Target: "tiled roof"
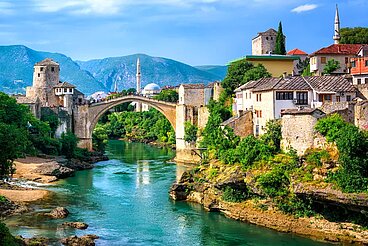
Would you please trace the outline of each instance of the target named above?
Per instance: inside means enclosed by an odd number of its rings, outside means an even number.
[[[311,86],[315,90],[319,92],[355,92],[356,90],[354,86],[345,78],[340,76],[311,76],[309,77],[304,77],[305,79]]]
[[[35,64],[37,66],[42,66],[46,65],[44,66],[50,65],[59,66],[59,64],[54,61],[50,58],[47,58]]]
[[[204,87],[204,84],[180,84],[186,89],[204,89],[205,85]]]
[[[299,58],[298,56],[286,55],[279,55],[269,54],[266,54],[262,55],[247,55],[246,54],[245,59],[250,61],[253,60],[298,60]]]
[[[264,32],[259,32],[257,36],[252,39],[254,39],[262,35],[266,34],[270,34],[277,35],[277,31],[275,29],[271,28],[266,31]]]
[[[75,88],[77,87],[67,82],[61,82],[63,83],[59,83],[56,87],[55,85],[54,88]]]
[[[253,92],[257,92],[273,90],[312,90],[312,88],[318,92],[356,92],[355,88],[345,77],[341,76],[314,76],[308,77],[296,76],[291,77],[281,78],[263,78],[256,81],[252,81],[236,89],[236,91],[240,91],[248,89],[253,89]]]
[[[364,45],[362,44],[334,44],[327,47],[325,47],[311,54],[311,55],[326,54],[348,55],[356,55]]]
[[[303,51],[299,49],[295,48],[296,49],[290,50],[291,51],[287,52],[287,55],[309,55]]]
[[[322,117],[326,115],[324,112],[319,109],[314,108],[314,109],[306,107],[307,108],[297,109],[296,108],[290,109],[285,109],[281,111],[281,114],[284,115],[299,115],[312,114],[318,118]]]
[[[291,77],[283,79],[280,80],[273,88],[273,89],[278,90],[309,90],[311,89],[307,82],[300,76],[296,76],[298,77]]]

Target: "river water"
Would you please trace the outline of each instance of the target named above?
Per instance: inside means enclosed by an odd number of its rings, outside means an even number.
[[[218,213],[209,213],[203,210],[200,205],[183,202],[170,201],[168,193],[170,186],[185,168],[169,161],[175,154],[171,149],[162,149],[139,143],[129,143],[121,141],[110,141],[107,150],[110,160],[97,163],[95,169],[77,172],[76,176],[61,181],[54,187],[48,188],[56,192],[47,200],[33,206],[37,209],[35,213],[12,218],[6,221],[13,234],[20,234],[25,237],[40,236],[55,238],[60,238],[72,235],[96,234],[101,238],[96,241],[96,245],[181,245],[185,246],[198,245],[296,245],[300,246],[325,244],[289,234],[282,233],[229,219]],[[60,220],[51,220],[38,214],[43,211],[47,211],[56,206],[65,206],[71,213],[68,218]],[[65,221],[81,221],[89,224],[89,228],[84,231],[64,228],[59,225]]]

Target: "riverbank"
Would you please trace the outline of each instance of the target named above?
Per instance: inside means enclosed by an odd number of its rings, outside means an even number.
[[[300,192],[301,188],[301,184],[295,185],[299,189],[297,194],[304,195],[308,192],[308,198],[330,211],[331,214],[323,213],[316,213],[310,217],[297,216],[294,214],[288,214],[280,210],[280,204],[277,204],[275,199],[271,199],[262,194],[261,188],[254,183],[254,178],[252,181],[251,173],[244,171],[240,166],[234,165],[222,165],[219,163],[211,163],[211,165],[205,167],[201,166],[183,174],[180,180],[171,187],[170,195],[173,200],[182,200],[202,204],[207,211],[217,211],[222,213],[229,218],[262,226],[282,232],[293,233],[318,240],[333,242],[348,243],[353,243],[361,245],[368,245],[368,229],[364,226],[344,221],[331,215],[338,207],[351,210],[345,210],[347,214],[352,214],[354,210],[359,211],[361,218],[365,218],[364,212],[368,209],[368,196],[365,194],[345,194],[330,187],[323,189],[320,187],[315,189],[315,192],[311,192],[312,189],[308,186],[307,192]],[[247,194],[241,193],[241,191],[247,190]],[[230,201],[240,199],[236,202]]]

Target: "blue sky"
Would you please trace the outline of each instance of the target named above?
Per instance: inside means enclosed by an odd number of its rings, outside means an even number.
[[[232,60],[251,53],[251,39],[259,33],[272,27],[277,29],[278,22],[282,20],[284,33],[287,38],[287,50],[298,48],[310,53],[322,47],[332,44],[335,3],[339,5],[341,27],[368,26],[367,8],[368,0],[315,0],[311,1],[301,0],[23,0],[0,0],[0,45],[22,44],[37,50],[63,53],[77,60],[84,60],[141,53],[174,59],[193,65],[217,64],[222,65]]]

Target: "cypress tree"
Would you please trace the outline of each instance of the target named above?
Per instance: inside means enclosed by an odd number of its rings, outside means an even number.
[[[276,43],[275,47],[274,54],[285,55],[286,55],[285,40],[285,38],[283,34],[281,21],[280,20],[278,30],[276,38]]]

